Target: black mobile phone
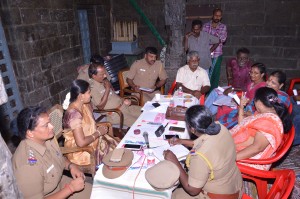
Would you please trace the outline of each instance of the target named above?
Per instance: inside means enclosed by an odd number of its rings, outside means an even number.
[[[156,108],[160,106],[160,104],[156,102],[151,104]]]
[[[135,144],[125,144],[124,147],[125,148],[132,150],[141,150],[142,146],[143,145]]]
[[[185,131],[185,128],[181,127],[170,126],[169,131],[183,132]]]
[[[164,139],[168,139],[175,138],[179,139],[179,135],[174,135],[166,134],[168,135],[164,135]]]

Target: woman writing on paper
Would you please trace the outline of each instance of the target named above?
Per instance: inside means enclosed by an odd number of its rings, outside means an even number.
[[[90,92],[89,83],[83,80],[78,79],[73,81],[71,86],[70,93],[70,104],[68,108],[65,113],[63,121],[65,128],[69,128],[72,130],[64,134],[65,138],[65,147],[77,147],[92,146],[97,154],[96,159],[97,164],[101,163],[103,156],[107,154],[111,149],[115,148],[118,143],[115,139],[107,134],[108,130],[106,126],[100,125],[96,126],[91,107],[89,103],[91,98]],[[90,154],[87,152],[76,152],[74,153],[67,154],[68,159],[72,162],[79,165],[86,165],[90,164]],[[104,141],[102,142],[98,141],[100,139]],[[108,142],[104,142],[105,139]]]
[[[189,198],[201,198],[205,197],[214,198],[218,198],[229,197],[233,199],[236,199],[240,197],[242,193],[242,178],[239,170],[236,165],[236,157],[235,146],[232,137],[226,128],[217,122],[213,122],[213,118],[208,109],[201,105],[197,105],[189,108],[186,112],[186,122],[189,132],[198,137],[195,141],[189,141],[193,147],[188,156],[185,164],[188,166],[188,174],[183,168],[172,151],[168,150],[164,152],[165,159],[174,163],[180,169],[180,182],[183,188],[178,188],[173,192],[172,197],[176,199]]]
[[[247,101],[243,96],[241,102],[239,109],[239,124],[230,130],[235,142],[237,150],[237,160],[245,159],[249,158],[256,159],[267,158],[272,156],[276,151],[282,140],[282,135],[290,130],[292,126],[291,118],[285,105],[279,102],[278,95],[274,89],[266,87],[264,87],[257,90],[254,99],[256,109],[256,113],[252,116],[250,116],[245,118],[244,113],[244,107]],[[258,169],[267,170],[269,169],[271,165],[252,165],[248,165]]]

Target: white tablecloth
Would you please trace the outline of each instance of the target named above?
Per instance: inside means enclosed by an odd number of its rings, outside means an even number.
[[[91,198],[120,199],[133,198],[133,194],[135,199],[162,198],[171,198],[172,188],[164,191],[157,191],[150,186],[145,178],[145,172],[147,169],[147,157],[141,152],[134,152],[133,165],[121,177],[114,179],[108,179],[103,176],[102,171],[103,164],[100,166],[94,178],[92,193]],[[160,153],[160,149],[170,147],[167,141],[163,140],[163,135],[157,138],[154,132],[158,128],[160,123],[164,125],[169,123],[165,130],[164,134],[177,134],[184,139],[189,139],[189,135],[186,129],[184,133],[178,133],[169,131],[169,127],[172,126],[185,127],[185,121],[170,121],[163,118],[164,113],[165,113],[170,100],[170,98],[162,96],[159,102],[162,105],[156,108],[150,107],[144,111],[127,133],[117,147],[121,147],[126,143],[131,143],[144,144],[143,132],[148,131],[150,147],[157,153]],[[182,105],[184,98],[175,98],[175,105]],[[141,133],[138,135],[133,134],[135,129],[140,129]],[[198,103],[198,99],[191,98],[194,104]],[[160,161],[161,157],[157,154],[156,163]],[[143,165],[142,169],[137,168],[142,165]],[[144,159],[144,164],[142,163]]]

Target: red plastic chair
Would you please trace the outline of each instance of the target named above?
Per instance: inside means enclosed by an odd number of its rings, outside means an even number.
[[[293,106],[291,102],[288,108],[288,111],[291,115],[293,108]]]
[[[293,93],[293,89],[295,85],[295,84],[300,83],[300,78],[295,78],[291,79],[289,87],[287,91],[287,93],[289,96],[293,96],[294,94]]]
[[[176,86],[176,80],[174,80],[168,92],[168,95],[173,95],[174,90]],[[200,105],[204,105],[205,101],[205,94],[202,94],[200,97],[199,101]]]
[[[238,164],[238,166],[242,173],[242,177],[245,179],[255,180],[257,190],[261,190],[261,192],[259,196],[260,199],[287,199],[292,191],[294,186],[296,176],[294,171],[289,169],[285,170],[279,170],[267,171],[259,170],[243,165]],[[271,188],[268,193],[268,190],[266,186],[261,187],[261,185],[268,184],[266,183],[272,179],[276,179],[275,180]],[[248,195],[244,194],[242,198],[243,199],[251,199]]]
[[[276,151],[275,155],[269,158],[263,159],[249,159],[239,160],[238,162],[253,164],[271,164],[281,159],[286,153],[290,148],[293,142],[295,134],[295,129],[293,125],[289,132],[283,134],[282,142],[281,143]]]
[[[174,90],[176,86],[176,80],[174,80],[168,92],[168,95],[173,95]]]
[[[237,161],[239,167],[241,164],[238,163],[258,164],[264,164],[262,165],[270,164],[274,163],[282,158],[287,152],[290,148],[293,142],[295,134],[295,129],[293,125],[289,132],[283,135],[283,137],[282,141],[280,145],[276,151],[275,155],[269,158],[263,159],[246,159]],[[265,190],[267,190],[267,182],[265,181],[261,181],[254,178],[255,179],[251,179],[256,182],[257,187],[257,191],[259,196],[259,198],[265,198]],[[257,171],[261,171],[262,170],[254,169]],[[241,169],[242,174],[244,174],[242,170]]]

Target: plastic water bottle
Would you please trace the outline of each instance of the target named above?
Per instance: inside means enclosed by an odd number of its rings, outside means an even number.
[[[169,107],[174,107],[175,105],[174,100],[172,98],[170,101]]]
[[[178,97],[182,97],[183,95],[183,91],[181,85],[178,90]]]
[[[150,167],[154,165],[155,165],[155,157],[152,149],[148,149],[147,158],[147,166]]]

